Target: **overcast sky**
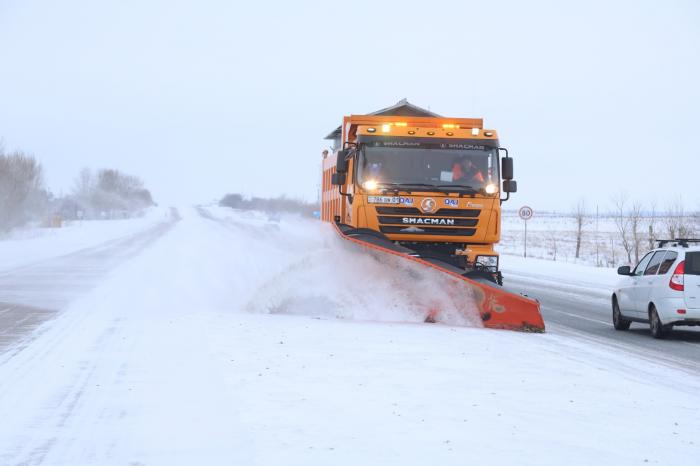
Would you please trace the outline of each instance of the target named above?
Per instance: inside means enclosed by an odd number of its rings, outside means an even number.
[[[484,117],[486,127],[499,130],[501,142],[514,156],[519,191],[507,207],[568,210],[583,197],[590,207],[609,208],[611,196],[625,190],[631,198],[662,207],[681,195],[687,209],[700,209],[700,193],[697,182],[700,171],[700,3],[696,1],[587,1],[583,2],[461,1],[426,2],[398,1],[309,2],[157,1],[76,1],[0,0],[0,135],[7,150],[20,149],[35,155],[45,167],[47,182],[56,194],[68,191],[81,168],[113,167],[142,177],[160,203],[196,203],[221,197],[226,192],[266,195],[286,194],[308,200],[316,200],[323,137],[339,124],[344,114],[370,112],[393,104],[401,98],[449,117]]]

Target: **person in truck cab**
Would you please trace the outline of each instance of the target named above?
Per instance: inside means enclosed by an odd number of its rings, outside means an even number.
[[[382,173],[383,167],[382,163],[380,162],[373,162],[369,164],[369,166],[368,173],[370,177],[375,178],[379,178]]]
[[[485,179],[483,174],[469,157],[462,157],[453,165],[452,172],[452,181],[472,182],[475,181],[483,183]]]

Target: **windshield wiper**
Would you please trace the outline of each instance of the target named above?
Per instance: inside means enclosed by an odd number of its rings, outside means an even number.
[[[475,194],[481,192],[475,188],[471,186],[465,185],[438,185],[435,187],[442,189],[450,189],[465,192],[473,193]]]
[[[425,190],[441,192],[456,192],[472,194],[478,194],[480,191],[471,186],[463,185],[437,185],[421,183],[379,183],[379,188],[398,192],[401,191],[411,192],[417,190]]]
[[[402,190],[407,191],[426,188],[429,188],[435,191],[442,191],[436,186],[431,184],[417,183],[379,183],[379,188],[381,189]]]

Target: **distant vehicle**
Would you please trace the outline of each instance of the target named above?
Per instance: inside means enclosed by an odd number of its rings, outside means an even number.
[[[612,296],[612,319],[615,330],[628,330],[632,322],[649,323],[653,338],[664,338],[674,326],[700,326],[700,239],[659,240],[659,247],[646,254],[632,271],[629,266],[618,267],[618,274],[625,276],[618,285]]]

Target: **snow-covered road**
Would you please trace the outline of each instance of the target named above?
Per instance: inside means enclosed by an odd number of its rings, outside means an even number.
[[[587,465],[592,464],[695,464],[700,452],[700,376],[666,365],[655,364],[634,354],[559,334],[529,334],[419,323],[423,296],[441,293],[438,283],[346,247],[324,224],[289,217],[277,222],[260,215],[213,208],[181,210],[183,219],[100,279],[98,285],[75,294],[56,317],[48,321],[19,349],[0,353],[0,464],[99,465],[255,464],[266,465],[391,464],[404,465],[449,464]],[[29,303],[33,292],[26,287],[22,297]]]
[[[156,240],[173,226],[180,219],[176,209],[164,213],[156,211],[143,218],[128,221],[104,222],[100,225],[83,224],[56,232],[47,230],[42,232],[58,234],[11,241],[0,246],[1,267],[0,272],[0,352],[23,339],[40,325],[105,278],[106,274],[120,263],[132,257]]]

